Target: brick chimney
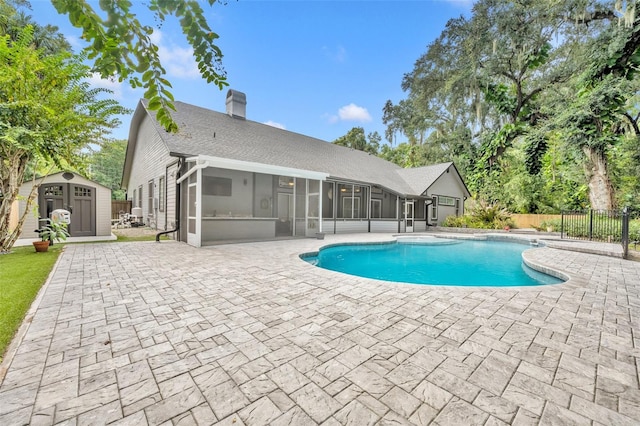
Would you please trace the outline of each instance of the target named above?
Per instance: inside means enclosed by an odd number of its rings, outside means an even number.
[[[226,111],[229,116],[236,118],[242,119],[246,119],[246,96],[244,93],[234,90],[229,89],[226,98]]]

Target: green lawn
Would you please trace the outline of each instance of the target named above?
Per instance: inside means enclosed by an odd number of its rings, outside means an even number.
[[[46,280],[56,260],[61,252],[63,245],[57,244],[44,253],[36,253],[33,246],[19,247],[15,248],[8,254],[0,255],[0,361],[39,290]]]
[[[147,241],[155,241],[155,235],[132,236],[120,235],[115,234],[117,235],[117,242],[126,242]],[[160,238],[161,241],[165,241],[170,239],[166,235],[162,235]]]

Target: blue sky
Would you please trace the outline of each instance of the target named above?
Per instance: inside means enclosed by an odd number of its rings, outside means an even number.
[[[470,13],[472,1],[468,0],[377,1],[230,1],[225,5],[204,6],[207,19],[213,31],[219,34],[219,45],[224,55],[223,63],[228,75],[229,87],[247,94],[247,119],[284,128],[291,131],[330,141],[342,136],[355,126],[362,126],[367,133],[377,131],[384,138],[385,127],[382,122],[382,109],[387,99],[396,103],[405,97],[400,87],[403,75],[411,71],[414,63],[426,50],[428,44],[438,37],[449,19]],[[222,91],[200,79],[189,47],[172,17],[154,35],[177,100],[224,112],[227,87]],[[48,0],[32,0],[32,16],[39,23],[57,25],[77,49],[81,48],[80,31],[69,24],[65,16],[59,16]],[[142,95],[142,90],[133,90],[125,84],[94,80],[94,84],[112,89],[115,97],[122,105],[133,109]],[[141,23],[153,24],[152,16],[140,1],[136,6]],[[127,139],[130,117],[125,116],[121,127],[114,132],[114,137]]]

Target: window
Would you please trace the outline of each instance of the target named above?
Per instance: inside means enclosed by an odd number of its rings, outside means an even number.
[[[63,189],[61,185],[51,185],[45,187],[44,196],[62,196],[63,194]]]
[[[141,208],[142,206],[142,186],[141,184],[138,188],[138,198],[136,204],[136,206]]]
[[[164,212],[165,208],[165,194],[166,190],[165,181],[165,177],[160,175],[159,180],[159,210],[160,212]]]
[[[217,177],[211,176],[203,176],[203,187],[202,191],[203,195],[218,196],[232,196],[232,179],[228,178]]]
[[[137,195],[137,191],[135,188],[133,191],[132,203],[133,207],[136,207]]]
[[[154,182],[155,181],[151,180],[148,183],[148,207],[147,214],[149,215],[153,215],[154,213]]]
[[[75,186],[74,189],[74,196],[77,197],[91,197],[91,189],[82,187]]]
[[[360,197],[343,197],[343,218],[359,218],[360,206]]]
[[[454,206],[455,204],[455,200],[453,197],[443,196],[439,196],[438,199],[438,205],[447,206]]]
[[[432,197],[431,212],[431,220],[437,220],[438,218],[438,208],[437,210],[438,202],[438,196],[434,196]]]
[[[341,183],[336,185],[336,193],[333,194],[333,198],[338,197],[337,202],[337,218],[352,219],[367,218],[368,214],[369,203],[365,200],[369,198],[368,194],[369,190],[368,187],[349,184],[343,184]]]

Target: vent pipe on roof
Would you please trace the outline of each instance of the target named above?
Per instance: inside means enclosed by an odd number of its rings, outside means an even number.
[[[229,116],[236,118],[242,119],[246,119],[246,96],[244,93],[234,90],[229,89],[226,98],[226,111]]]

